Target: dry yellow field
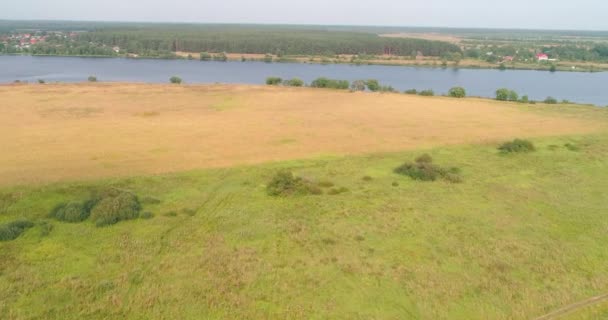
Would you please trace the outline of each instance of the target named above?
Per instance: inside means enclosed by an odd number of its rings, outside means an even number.
[[[330,155],[360,154],[432,147],[440,145],[493,142],[516,137],[530,137],[592,132],[605,128],[605,124],[581,117],[571,118],[561,114],[524,111],[522,105],[475,99],[429,98],[399,94],[376,94],[304,88],[283,88],[237,85],[182,85],[110,84],[61,84],[57,85],[14,85],[0,86],[0,147],[0,184],[44,183],[56,181],[171,172],[199,168],[228,166]]]

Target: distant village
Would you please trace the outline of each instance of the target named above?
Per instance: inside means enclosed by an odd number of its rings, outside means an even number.
[[[62,40],[70,40],[75,41],[78,34],[83,32],[73,31],[68,32],[60,31],[43,31],[34,30],[30,31],[13,32],[8,34],[0,35],[0,44],[4,45],[5,48],[11,47],[19,51],[26,51],[35,45],[44,43],[52,39],[55,40],[61,39]],[[120,53],[121,49],[117,46],[111,48],[116,53]]]

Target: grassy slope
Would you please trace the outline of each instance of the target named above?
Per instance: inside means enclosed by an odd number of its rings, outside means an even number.
[[[162,199],[160,204],[144,206],[157,215],[154,219],[125,222],[109,228],[96,229],[91,223],[71,224],[53,222],[54,229],[48,237],[41,237],[38,226],[15,241],[0,243],[0,314],[9,319],[152,318],[198,319],[205,318],[321,318],[528,319],[603,292],[608,288],[608,222],[605,209],[608,205],[608,135],[535,139],[540,151],[528,155],[499,156],[494,145],[446,147],[430,150],[437,163],[462,167],[465,183],[459,184],[415,182],[391,173],[395,166],[418,155],[421,151],[276,163],[257,166],[195,171],[185,173],[95,182],[3,189],[0,222],[23,216],[41,220],[56,202],[85,196],[87,188],[111,185],[133,190],[141,196]],[[332,181],[351,190],[345,194],[276,199],[266,196],[264,185],[278,168],[292,168],[298,175]],[[582,147],[576,152],[560,147],[552,151],[549,145],[562,145],[568,141]],[[367,174],[375,178],[368,183],[360,179]],[[176,217],[165,215],[174,210]]]

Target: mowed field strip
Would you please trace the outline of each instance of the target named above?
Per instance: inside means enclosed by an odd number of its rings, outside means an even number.
[[[152,174],[210,167],[220,167],[331,155],[361,154],[396,151],[456,144],[493,142],[516,137],[552,136],[593,132],[606,129],[606,123],[589,117],[572,116],[568,113],[552,112],[562,106],[533,106],[472,98],[464,99],[410,96],[402,94],[377,94],[304,88],[291,88],[237,85],[68,84],[0,86],[0,147],[0,185],[40,183],[142,174]]]

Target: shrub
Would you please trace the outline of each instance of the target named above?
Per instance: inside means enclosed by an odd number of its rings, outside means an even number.
[[[408,90],[407,90],[403,93],[415,95],[418,93],[416,89],[410,89]]]
[[[299,177],[295,177],[291,171],[285,170],[281,170],[275,174],[275,175],[267,185],[267,193],[271,196],[288,196],[295,195],[318,194],[322,194],[322,190],[316,185]]]
[[[321,77],[316,79],[311,83],[311,87],[320,88],[342,89],[347,89],[351,86],[350,85],[349,81],[345,80],[340,80],[330,79],[323,77]]]
[[[394,187],[398,187],[399,185],[399,183],[395,181],[395,182],[392,183],[393,188]]]
[[[0,241],[10,241],[16,239],[24,232],[28,229],[34,226],[34,223],[28,220],[17,220],[12,222],[0,225]]]
[[[503,101],[507,101],[509,97],[510,90],[505,88],[501,88],[496,91],[496,100]]]
[[[458,168],[445,169],[432,163],[432,159],[427,153],[415,159],[415,163],[407,162],[398,167],[394,171],[395,173],[408,176],[414,180],[427,181],[434,181],[441,178],[450,182],[463,182],[460,177]]]
[[[293,79],[286,80],[285,83],[286,86],[296,87],[300,87],[304,86],[304,81],[298,78],[291,78]]]
[[[370,79],[366,81],[365,80],[365,84],[370,91],[375,92],[379,90],[380,89],[380,85],[378,80],[374,79]]]
[[[462,87],[454,87],[449,90],[448,94],[450,97],[459,98],[464,98],[466,95],[466,90]]]
[[[353,81],[351,85],[351,90],[354,91],[365,91],[366,87],[366,82],[362,80],[355,80],[357,81]]]
[[[38,83],[41,84],[45,84],[46,83],[45,80],[41,79],[38,79]]]
[[[205,52],[201,52],[203,53],[200,53],[200,60],[203,61],[208,61],[212,59],[212,57],[209,53]]]
[[[277,85],[281,84],[282,80],[282,78],[278,77],[268,77],[266,80],[266,84],[269,85]]]
[[[418,163],[432,163],[433,161],[432,157],[431,156],[427,154],[423,154],[415,159],[415,162]]]
[[[389,85],[390,86],[380,86],[379,90],[377,91],[384,92],[396,92],[398,91],[393,88],[393,87]]]
[[[180,84],[182,83],[182,79],[181,78],[176,76],[172,76],[170,79],[170,83],[175,84]]]
[[[423,90],[418,93],[421,96],[434,96],[434,91],[430,89],[426,89],[428,90]]]
[[[364,181],[371,181],[374,179],[370,176],[365,176],[361,179]]]
[[[511,90],[509,93],[508,97],[508,101],[518,101],[519,97],[517,93],[516,92]]]
[[[92,219],[98,227],[112,225],[124,220],[134,219],[138,218],[141,207],[139,200],[135,195],[127,192],[120,192],[118,195],[105,197],[98,202],[93,208],[90,215]]]
[[[502,144],[498,149],[499,150],[504,153],[522,153],[535,151],[535,147],[534,147],[533,143],[527,140],[519,139],[515,139],[515,140],[508,142]]]
[[[528,103],[529,101],[529,97],[526,95],[522,96],[519,100],[519,102],[524,103]]]
[[[552,97],[547,97],[544,101],[544,103],[549,104],[556,104],[558,103],[557,99],[556,99]]]
[[[90,215],[91,210],[94,205],[94,200],[90,200],[85,202],[75,202],[63,203],[58,205],[50,211],[49,217],[61,221],[71,223],[76,223],[81,222],[87,219]]]
[[[579,147],[576,145],[570,143],[566,143],[565,145],[564,143],[564,148],[565,146],[568,150],[573,151],[580,151],[580,147]]]
[[[48,221],[44,221],[39,224],[40,228],[40,237],[45,237],[49,235],[53,229],[53,225],[49,222]]]
[[[87,80],[89,81],[87,82],[97,82],[98,80],[96,76],[89,76]]]

